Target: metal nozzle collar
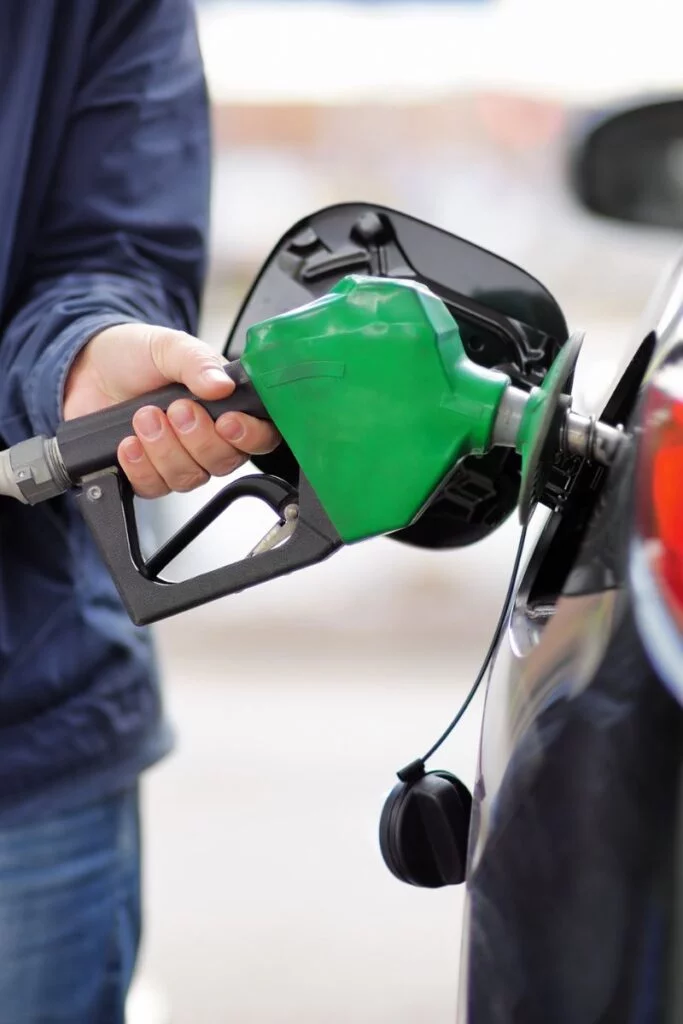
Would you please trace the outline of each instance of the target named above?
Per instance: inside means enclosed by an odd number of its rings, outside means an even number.
[[[33,505],[57,496],[69,488],[71,483],[62,461],[56,439],[37,436],[18,443],[6,451],[0,453],[0,493],[13,497],[21,502]]]

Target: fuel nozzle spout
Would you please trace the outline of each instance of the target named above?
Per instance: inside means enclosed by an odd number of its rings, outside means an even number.
[[[602,466],[610,466],[624,438],[624,431],[616,427],[611,427],[592,416],[584,416],[574,412],[566,401],[567,396],[562,394],[558,407],[558,415],[554,432],[548,432],[549,452],[561,452],[567,455],[576,455]],[[494,447],[521,447],[523,442],[520,432],[525,409],[529,400],[529,393],[511,385],[503,395],[494,427],[493,440]]]
[[[527,522],[542,492],[544,475],[557,453],[576,455],[604,466],[611,464],[623,440],[623,432],[607,424],[574,412],[567,388],[582,346],[583,333],[576,333],[571,335],[551,366],[541,386],[528,393],[510,385],[503,396],[492,432],[492,446],[514,447],[522,457],[522,475],[518,508],[521,524]]]
[[[562,425],[560,439],[560,449],[569,454],[575,454],[604,466],[611,465],[624,439],[623,431],[598,420],[594,417],[587,417],[574,412],[570,409],[566,412]]]
[[[608,467],[615,457],[623,438],[623,431],[596,419],[582,415],[573,411],[566,395],[561,395],[559,403],[554,432],[549,430],[547,438],[548,448],[551,454],[555,451],[578,456]],[[531,395],[512,385],[506,389],[500,404],[492,435],[493,446],[522,448],[524,435],[521,427]]]

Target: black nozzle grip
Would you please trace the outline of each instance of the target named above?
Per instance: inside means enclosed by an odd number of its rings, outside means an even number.
[[[173,384],[95,413],[64,422],[59,426],[56,436],[62,461],[71,481],[75,482],[90,474],[117,465],[117,447],[124,438],[133,434],[131,422],[134,415],[140,408],[153,405],[165,411],[176,399],[191,398],[207,410],[214,421],[225,412],[243,412],[261,419],[269,419],[268,415],[257,393],[239,362],[235,361],[225,366],[225,371],[238,385],[228,398],[212,401],[200,400],[181,384]]]

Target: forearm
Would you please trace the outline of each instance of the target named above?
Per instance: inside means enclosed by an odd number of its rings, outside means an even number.
[[[39,229],[26,247],[29,254],[0,323],[0,435],[10,444],[34,432],[51,432],[60,417],[64,378],[77,353],[95,333],[115,324],[138,322],[171,327],[195,333],[205,267],[209,200],[210,140],[207,98],[191,0],[117,0],[116,4],[101,3],[87,61],[62,142],[60,158],[53,171],[49,193],[41,205]]]
[[[196,332],[197,304],[190,290],[150,276],[145,281],[118,274],[95,272],[68,274],[35,284],[5,328],[0,347],[0,434],[8,445],[34,433],[53,433],[61,417],[65,378],[74,360],[85,344],[97,333],[107,327],[119,324],[141,322]]]

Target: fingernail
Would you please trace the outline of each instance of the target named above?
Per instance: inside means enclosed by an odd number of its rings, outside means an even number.
[[[154,440],[161,436],[163,425],[160,413],[156,408],[148,407],[137,412],[134,421],[135,429],[147,440]]]
[[[237,442],[243,438],[246,432],[245,428],[241,421],[233,414],[227,414],[216,421],[216,427],[221,437],[226,440],[232,442]]]
[[[138,439],[134,437],[131,437],[124,440],[122,443],[123,452],[127,460],[133,462],[138,462],[143,458],[144,451]]]
[[[192,404],[188,403],[177,403],[170,407],[167,414],[173,425],[182,433],[188,433],[193,429],[196,423],[196,418],[194,409]]]
[[[207,383],[216,384],[224,384],[230,379],[224,371],[216,367],[210,367],[212,368],[207,368],[202,371],[202,377]]]

